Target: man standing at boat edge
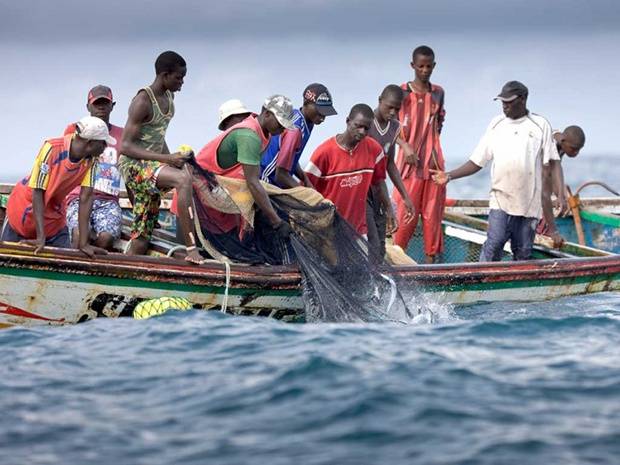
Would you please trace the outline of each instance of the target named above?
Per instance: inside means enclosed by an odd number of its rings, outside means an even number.
[[[500,261],[505,243],[510,240],[514,260],[525,260],[530,258],[537,224],[542,215],[542,181],[543,167],[549,164],[560,203],[564,203],[560,169],[560,158],[553,138],[551,126],[545,118],[530,112],[527,108],[528,88],[519,81],[508,81],[494,100],[501,100],[504,115],[496,116],[491,122],[468,161],[453,171],[431,170],[434,182],[443,186],[451,180],[469,176],[481,170],[488,162],[492,160],[491,185],[487,238],[481,250],[480,261]]]

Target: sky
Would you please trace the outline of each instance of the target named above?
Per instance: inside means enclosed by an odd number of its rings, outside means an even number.
[[[217,135],[217,108],[228,98],[239,98],[250,108],[258,111],[264,99],[275,92],[289,96],[299,107],[304,86],[312,82],[322,82],[330,89],[338,113],[316,128],[303,156],[304,162],[319,143],[343,130],[349,108],[360,101],[374,106],[384,85],[404,82],[413,78],[409,64],[413,48],[424,43],[435,50],[437,65],[431,80],[445,88],[447,117],[441,140],[449,169],[460,165],[472,151],[492,117],[501,112],[500,105],[492,100],[506,80],[518,79],[530,88],[529,109],[546,117],[556,129],[578,123],[587,133],[586,147],[565,171],[569,180],[578,183],[596,175],[615,179],[612,168],[620,153],[613,136],[619,123],[620,82],[620,2],[608,0],[522,0],[518,2],[442,0],[433,1],[395,0],[388,3],[362,0],[234,1],[153,1],[109,0],[98,5],[68,1],[0,0],[0,59],[3,65],[0,81],[5,109],[0,116],[0,126],[5,134],[0,140],[1,181],[14,181],[27,174],[43,139],[60,135],[67,124],[85,115],[86,94],[93,85],[106,84],[112,88],[117,102],[111,121],[123,126],[130,100],[139,88],[153,82],[155,57],[164,50],[175,50],[185,57],[189,68],[183,89],[176,97],[176,113],[166,136],[171,150],[184,142],[198,149]],[[488,186],[486,176],[459,185],[454,192],[459,195],[480,195]]]

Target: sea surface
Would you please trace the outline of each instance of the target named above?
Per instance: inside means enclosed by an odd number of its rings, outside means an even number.
[[[297,324],[204,311],[172,312],[150,320],[100,319],[73,326],[0,330],[0,464],[270,464],[617,464],[620,456],[620,293],[607,293],[532,304],[504,303],[452,308],[436,300],[424,303],[436,317],[432,320],[423,315],[406,324]]]

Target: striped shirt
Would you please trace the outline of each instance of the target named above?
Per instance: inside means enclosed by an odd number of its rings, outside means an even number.
[[[69,157],[71,143],[73,135],[46,140],[36,158],[31,173],[16,184],[9,198],[7,208],[7,215],[11,228],[20,235],[27,238],[36,238],[36,229],[32,206],[32,197],[33,189],[39,189],[44,190],[44,227],[46,238],[55,235],[66,225],[65,214],[65,197],[77,186],[93,187],[94,181],[94,172],[92,168],[95,160],[91,158],[83,159],[76,163],[72,162]]]
[[[361,234],[367,234],[366,211],[366,199],[370,186],[385,180],[386,175],[385,156],[380,145],[370,137],[364,137],[353,150],[347,150],[338,144],[334,136],[320,145],[312,155],[305,171],[316,190],[334,203],[339,213]]]
[[[418,156],[418,162],[413,171],[411,165],[405,164],[402,149],[398,150],[397,165],[404,179],[412,174],[421,179],[430,179],[429,169],[445,170],[443,153],[440,142],[440,135],[445,117],[444,100],[444,91],[439,85],[431,84],[430,92],[417,93],[409,82],[401,86],[408,94],[403,101],[399,115],[399,119],[402,125],[402,138],[411,145],[414,151]]]

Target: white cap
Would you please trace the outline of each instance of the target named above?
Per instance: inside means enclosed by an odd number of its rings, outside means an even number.
[[[102,119],[91,116],[85,116],[76,123],[77,133],[81,138],[89,140],[100,140],[104,141],[109,145],[116,145],[117,141],[114,137],[110,136],[107,124]]]
[[[240,114],[251,113],[244,105],[239,99],[230,99],[222,104],[219,108],[219,117],[218,128],[221,129],[222,124],[227,118],[231,116]]]

